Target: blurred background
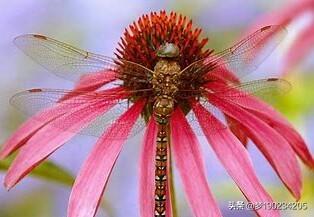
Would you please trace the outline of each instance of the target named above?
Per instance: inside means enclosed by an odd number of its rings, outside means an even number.
[[[273,103],[293,124],[303,136],[313,154],[314,148],[314,38],[314,30],[311,35],[309,27],[314,26],[314,1],[260,0],[230,0],[226,1],[202,0],[189,1],[185,0],[158,1],[140,0],[129,1],[123,0],[107,1],[35,0],[0,0],[0,30],[1,34],[0,45],[0,146],[6,139],[25,119],[19,112],[9,105],[9,99],[14,93],[26,89],[39,87],[56,88],[73,88],[73,83],[54,76],[28,58],[13,45],[12,41],[16,36],[27,33],[39,33],[96,53],[112,56],[123,32],[124,28],[143,14],[162,9],[179,12],[193,19],[194,25],[203,28],[203,34],[210,38],[207,47],[221,50],[231,45],[247,32],[253,31],[257,23],[273,24],[284,22],[288,25],[288,35],[279,47],[250,77],[254,79],[275,76],[283,76],[293,85],[293,90]],[[70,189],[71,177],[60,182],[54,181],[53,174],[51,180],[36,178],[29,176],[9,192],[0,185],[0,217],[65,217]],[[142,132],[126,144],[109,181],[102,204],[97,216],[119,217],[126,216],[138,216],[138,161]],[[254,217],[254,212],[245,210],[237,211],[228,209],[229,201],[246,201],[241,193],[219,163],[203,138],[199,138],[203,146],[209,183],[223,213],[223,217]],[[71,176],[75,176],[88,152],[95,142],[96,138],[78,135],[52,156],[51,160],[67,171]],[[293,199],[274,173],[265,159],[253,145],[249,144],[248,148],[260,180],[277,202],[293,201]],[[314,216],[314,174],[302,165],[304,185],[301,202],[305,202],[309,205],[307,211],[283,211],[283,217],[307,217]],[[180,181],[175,171],[175,182],[177,195],[178,217],[192,217]],[[0,165],[0,182],[3,182],[6,161]],[[292,53],[298,54],[298,58],[294,58],[287,70],[287,60]],[[294,11],[296,2],[301,4],[298,13]],[[283,18],[289,18],[288,22]],[[303,42],[309,42],[305,46]]]

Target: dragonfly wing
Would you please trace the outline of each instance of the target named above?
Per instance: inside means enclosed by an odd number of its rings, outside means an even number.
[[[273,99],[273,97],[287,93],[291,88],[291,84],[287,81],[282,79],[272,78],[267,79],[263,79],[246,82],[236,85],[232,85],[226,86],[226,84],[213,84],[211,87],[210,85],[202,92],[203,96],[199,99],[199,103],[204,107],[215,117],[223,123],[224,123],[224,126],[217,128],[213,128],[214,124],[211,123],[211,120],[208,120],[208,127],[210,127],[212,132],[219,130],[225,129],[227,125],[230,127],[236,127],[240,124],[235,121],[230,122],[222,112],[216,107],[210,103],[206,96],[206,90],[208,94],[214,94],[214,95],[224,99],[235,103],[239,102],[242,106],[246,105],[245,97],[250,96],[256,96],[268,100]],[[197,134],[202,135],[202,131],[197,121],[195,114],[191,111],[187,114],[187,118],[195,130]]]
[[[277,25],[267,26],[262,28],[257,31],[230,48],[222,52],[217,54],[217,57],[214,57],[213,61],[217,64],[217,67],[225,67],[233,73],[234,73],[236,77],[241,78],[256,70],[261,63],[268,57],[283,40],[283,39],[287,34],[287,30],[283,26]]]
[[[43,122],[44,123],[49,122],[54,127],[67,131],[71,131],[72,120],[84,118],[95,110],[100,111],[94,118],[92,118],[89,125],[83,126],[79,134],[94,136],[99,137],[107,127],[114,123],[119,116],[129,108],[130,104],[127,96],[135,91],[127,91],[123,90],[119,91],[113,91],[107,90],[95,92],[86,92],[82,91],[78,92],[68,90],[46,89],[33,89],[21,92],[13,96],[10,101],[11,104],[23,113],[35,121]],[[132,132],[134,135],[138,132],[145,126],[145,120],[136,122],[137,128]],[[122,129],[125,125],[125,123],[118,123]],[[117,134],[115,138],[120,137]],[[66,97],[70,95],[72,97]]]
[[[206,86],[211,88],[206,88],[211,92],[221,96],[222,97],[226,97],[230,98],[235,97],[239,98],[244,96],[253,95],[263,99],[268,99],[266,98],[280,96],[290,91],[292,86],[289,82],[283,79],[275,78],[268,78],[266,79],[255,80],[247,82],[243,82],[239,84],[234,84],[232,83],[228,85],[224,84],[215,83],[210,83]],[[178,98],[183,99],[196,98],[204,94],[204,89],[198,90],[178,90]],[[217,85],[218,84],[218,88]]]
[[[108,111],[105,113],[99,116],[92,122],[80,132],[80,134],[85,135],[87,135],[97,137],[101,136],[109,126],[116,122],[116,121],[123,113],[127,111],[130,106],[133,104],[126,100],[125,100],[118,103]],[[141,116],[135,123],[129,135],[129,138],[132,137],[140,132],[146,125],[145,121]],[[126,123],[120,122],[116,125],[122,129],[126,126]],[[119,139],[119,135],[111,135],[114,139]]]
[[[135,77],[146,78],[147,75],[151,75],[152,71],[138,64],[122,59],[116,59],[85,51],[67,44],[45,36],[30,34],[18,36],[14,41],[15,45],[19,48],[26,54],[32,58],[33,60],[58,76],[72,81],[76,81],[83,75],[98,72],[108,73],[107,72],[117,72],[117,78],[125,73],[127,74],[131,74]],[[123,71],[121,67],[121,66],[123,66]]]
[[[292,87],[290,83],[284,79],[274,78],[266,78],[268,79],[263,79],[246,82],[239,84],[224,85],[217,88],[213,87],[213,88],[209,90],[213,92],[217,95],[226,99],[233,100],[242,98],[250,95],[259,97],[265,100],[269,99],[286,94],[290,91]]]
[[[10,104],[15,107],[27,116],[31,116],[41,111],[52,107],[58,105],[62,106],[63,109],[68,109],[88,104],[109,101],[121,100],[122,93],[128,94],[128,91],[120,91],[104,92],[106,91],[93,92],[77,91],[57,89],[37,89],[32,89],[20,92],[14,95],[10,100]]]
[[[208,101],[205,97],[201,97],[199,100],[199,103],[209,112],[215,117],[223,123],[226,123],[226,120],[224,114],[216,107]],[[191,110],[186,116],[187,119],[194,131],[197,135],[203,136],[203,131],[199,123],[193,110]],[[212,132],[216,132],[220,130],[226,129],[228,127],[225,125],[217,126],[212,118],[211,120],[207,120],[207,125],[205,126],[212,130]]]
[[[271,26],[267,26],[260,29],[248,36],[231,47],[221,52],[214,54],[207,58],[198,61],[193,63],[182,71],[182,76],[189,74],[193,74],[195,78],[197,78],[206,74],[209,72],[214,72],[218,69],[217,73],[222,73],[225,71],[231,72],[236,78],[240,79],[256,70],[261,63],[265,60],[280,43],[283,39],[287,33],[286,29],[282,26],[278,25],[273,25]]]

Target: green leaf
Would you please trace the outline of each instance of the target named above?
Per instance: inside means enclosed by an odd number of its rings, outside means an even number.
[[[3,200],[0,207],[0,217],[52,217],[53,209],[53,204],[54,202],[48,189],[44,188],[39,188],[37,189],[33,189],[30,191],[24,193],[18,197],[14,197],[14,199],[8,200]],[[4,196],[6,195],[1,195]]]
[[[53,161],[46,161],[42,163],[31,172],[31,175],[35,177],[41,178],[46,180],[51,181],[68,186],[72,186],[74,182],[74,178],[68,171],[52,162]],[[0,161],[0,171],[5,171],[8,169],[14,158],[14,156],[11,156],[6,159]]]

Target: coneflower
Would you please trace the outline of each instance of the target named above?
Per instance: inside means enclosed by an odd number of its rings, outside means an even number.
[[[282,26],[265,26],[225,51],[218,53],[203,49],[208,39],[200,39],[201,29],[194,29],[191,22],[186,17],[173,13],[159,12],[143,16],[126,30],[116,54],[117,58],[106,57],[81,50],[47,37],[39,35],[26,35],[16,38],[15,43],[28,55],[40,64],[56,74],[65,78],[80,79],[73,90],[34,89],[22,92],[14,96],[11,101],[15,105],[32,113],[37,112],[17,130],[5,144],[0,154],[3,158],[20,149],[5,178],[5,186],[10,189],[34,168],[71,138],[82,131],[100,137],[80,170],[72,190],[68,210],[68,217],[91,217],[95,215],[112,169],[127,138],[143,127],[146,127],[140,159],[140,216],[145,217],[172,217],[172,200],[170,178],[170,157],[174,157],[193,215],[199,217],[210,217],[222,216],[207,183],[202,156],[197,138],[193,130],[194,122],[198,123],[216,155],[247,199],[252,202],[272,202],[272,199],[262,186],[255,173],[248,153],[245,147],[248,138],[252,140],[267,159],[282,181],[296,199],[300,199],[301,183],[301,175],[296,156],[300,157],[311,169],[314,165],[313,158],[300,135],[282,116],[271,107],[252,95],[290,87],[289,83],[280,79],[272,78],[244,83],[240,83],[240,78],[254,70],[279,42],[286,32]],[[271,217],[281,216],[278,210],[255,209],[258,216]],[[218,110],[224,118],[219,117]]]

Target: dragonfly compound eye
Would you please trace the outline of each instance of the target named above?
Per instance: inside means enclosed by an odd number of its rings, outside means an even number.
[[[157,51],[157,55],[158,57],[167,58],[174,58],[179,56],[179,51],[180,51],[178,46],[172,43],[166,43],[164,44],[159,47]]]

